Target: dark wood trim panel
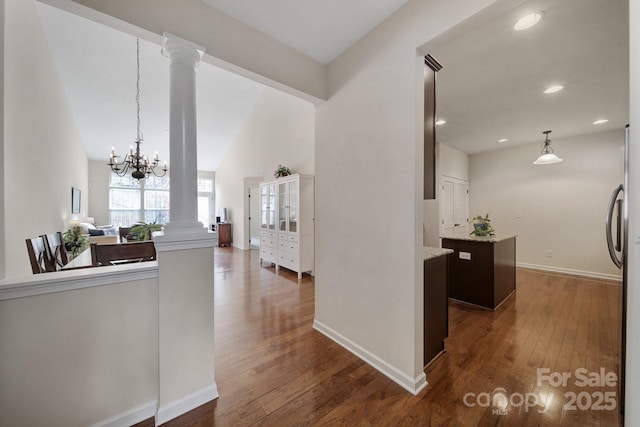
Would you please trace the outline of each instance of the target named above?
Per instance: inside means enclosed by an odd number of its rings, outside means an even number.
[[[425,366],[445,350],[444,340],[448,335],[448,306],[447,283],[447,255],[434,258],[423,261],[424,279],[424,314],[423,318],[424,336],[424,344],[423,365]]]
[[[436,74],[443,66],[431,56],[425,56],[424,77],[424,191],[424,200],[436,199],[436,131],[435,127],[436,113]]]

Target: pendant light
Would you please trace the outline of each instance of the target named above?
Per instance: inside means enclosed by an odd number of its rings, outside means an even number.
[[[564,160],[554,154],[554,150],[551,147],[551,140],[549,139],[549,135],[552,131],[548,130],[541,133],[545,134],[545,139],[543,148],[540,156],[537,160],[532,163],[536,165],[547,164],[551,164],[561,162]]]

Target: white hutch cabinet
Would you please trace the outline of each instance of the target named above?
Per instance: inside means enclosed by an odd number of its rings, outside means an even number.
[[[295,174],[271,181],[260,183],[261,227],[260,262],[267,261],[275,264],[276,268],[283,267],[297,272],[299,280],[303,272],[314,272],[314,180],[312,176]]]
[[[273,263],[277,263],[277,228],[276,230],[277,215],[276,208],[277,186],[275,182],[260,183],[260,209],[261,225],[260,248],[260,262],[265,261]]]

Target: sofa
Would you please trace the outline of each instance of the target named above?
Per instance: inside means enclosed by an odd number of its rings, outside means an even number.
[[[115,227],[111,225],[97,226],[90,223],[82,222],[78,225],[82,228],[82,235],[89,239],[89,243],[104,244],[112,244],[119,243],[118,233]]]

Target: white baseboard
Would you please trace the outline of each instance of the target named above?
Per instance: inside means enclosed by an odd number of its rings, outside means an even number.
[[[409,392],[415,395],[419,394],[427,385],[426,376],[423,372],[414,379],[401,372],[396,368],[329,327],[314,319],[313,327],[318,331],[334,341],[376,369]]]
[[[158,408],[155,419],[156,427],[202,405],[219,397],[216,384],[214,383],[213,385],[197,391],[182,398],[169,403]]]
[[[124,413],[116,415],[107,419],[91,425],[90,427],[111,427],[130,426],[150,418],[154,417],[156,413],[157,401],[154,400],[132,409]]]
[[[540,265],[519,262],[515,264],[518,267],[526,268],[544,271],[549,272],[566,274],[586,277],[605,280],[616,281],[622,282],[622,275],[617,275],[579,270],[556,267],[552,267]]]

